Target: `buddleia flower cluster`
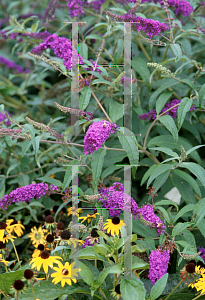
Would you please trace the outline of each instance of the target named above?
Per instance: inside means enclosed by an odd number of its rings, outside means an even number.
[[[164,108],[161,110],[160,114],[164,112],[170,108],[171,108],[172,106],[173,108],[164,114],[169,115],[173,118],[176,118],[178,110],[178,107],[173,107],[181,102],[181,100],[175,99],[170,102],[171,103],[166,103]],[[138,115],[138,119],[143,120],[156,119],[157,113],[156,114],[156,109],[154,109],[147,113],[140,115]],[[195,106],[193,105],[192,105],[189,111],[195,110]]]
[[[101,197],[97,200],[102,203],[103,207],[108,208],[110,216],[115,217],[119,217],[120,213],[124,210],[131,212],[131,210],[133,214],[137,214],[138,212],[138,206],[134,199],[125,193],[124,190],[123,184],[118,182],[115,182],[112,187],[106,188],[102,188],[98,189],[98,191],[101,195]]]
[[[72,50],[72,42],[64,37],[60,37],[55,34],[51,34],[53,35],[48,36],[44,41],[33,49],[31,51],[32,54],[36,54],[39,55],[44,51],[49,48],[53,50],[56,56],[62,58],[64,62],[64,66],[69,70],[71,70],[72,66],[72,64],[75,65],[78,63],[78,59],[77,59],[79,56],[79,64],[83,64],[83,58],[77,53],[76,49]]]
[[[152,205],[142,205],[142,207],[138,209],[138,217],[143,223],[144,224],[149,226],[152,228],[156,228],[159,236],[160,236],[162,232],[165,232],[166,228],[166,227],[160,219],[154,212],[153,207]],[[147,224],[145,223],[148,222]]]
[[[115,132],[119,127],[115,123],[111,123],[107,121],[103,120],[105,121],[98,121],[93,123],[89,128],[86,133],[84,140],[84,154],[88,155],[92,154],[95,150],[97,150],[102,147],[102,144],[109,138],[110,134]]]
[[[22,202],[22,203],[26,202],[30,202],[33,199],[39,199],[47,194],[49,195],[55,191],[58,191],[58,187],[54,185],[47,186],[49,185],[45,183],[41,183],[35,184],[37,183],[32,183],[32,184],[21,187],[14,190],[10,193],[5,195],[5,196],[0,199],[0,205],[1,209],[6,209],[8,205],[12,205],[10,204],[15,203]]]
[[[167,271],[168,265],[170,259],[170,255],[169,250],[162,250],[158,249],[156,250],[152,250],[150,255],[149,258],[149,275],[148,277],[153,285],[154,285],[156,281],[160,279]]]

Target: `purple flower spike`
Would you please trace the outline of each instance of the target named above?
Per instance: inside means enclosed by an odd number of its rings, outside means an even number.
[[[65,67],[69,70],[71,70],[72,66],[72,64],[75,65],[78,63],[77,55],[79,58],[79,64],[83,64],[83,58],[78,54],[76,50],[72,52],[72,42],[69,40],[65,38],[57,36],[56,34],[52,34],[45,39],[43,43],[31,50],[31,54],[32,53],[40,55],[45,49],[49,48],[53,49],[56,56],[62,58],[64,62]]]
[[[153,206],[149,205],[141,205],[143,206],[139,209],[138,210],[138,219],[139,219],[146,225],[151,227],[152,228],[156,228],[159,236],[160,236],[160,234],[166,230],[166,227],[157,215],[155,215],[153,208]]]
[[[89,155],[93,153],[94,151],[99,149],[105,141],[106,140],[107,140],[110,134],[115,132],[119,126],[118,126],[114,123],[110,123],[107,121],[102,121],[104,122],[98,121],[96,122],[94,122],[89,128],[84,139],[84,154]]]
[[[0,111],[0,124],[3,123],[7,126],[7,127],[11,125],[11,122],[9,120],[5,121],[7,118],[6,114],[2,114]],[[9,116],[11,115],[6,111]]]
[[[83,11],[82,7],[84,3],[82,0],[65,0],[69,3],[67,3],[67,7],[69,8],[70,14],[71,17],[75,17],[84,15],[84,11]]]
[[[155,119],[157,114],[155,109],[147,113],[140,115],[138,115],[138,119],[143,120]],[[181,102],[181,100],[180,100],[174,99],[176,100],[172,100],[170,103],[166,103],[165,106],[165,108],[161,110],[160,114],[164,112],[168,109],[177,104]],[[176,118],[178,110],[178,107],[176,107],[164,114],[168,115],[172,116],[170,117]],[[195,109],[194,105],[192,105],[190,109],[190,111]]]
[[[12,61],[7,59],[4,57],[0,56],[0,64],[4,65],[9,68],[12,69],[16,70],[19,73],[28,73],[31,72],[27,69],[24,69],[24,68],[18,65]]]
[[[205,248],[201,247],[197,247],[197,252],[201,252],[200,256],[204,261],[205,263]]]
[[[58,187],[54,185],[47,186],[49,185],[45,183],[38,183],[40,184],[33,183],[32,184],[18,188],[14,190],[9,194],[5,195],[4,197],[0,199],[0,205],[1,209],[6,209],[8,205],[11,205],[12,203],[25,202],[30,202],[33,198],[35,199],[39,199],[46,194],[50,195],[52,193],[55,191],[58,191]]]
[[[134,199],[125,193],[124,194],[124,189],[123,184],[116,182],[111,187],[107,188],[101,188],[97,191],[103,196],[97,200],[101,202],[102,202],[103,207],[109,208],[109,212],[110,216],[115,217],[119,217],[120,214],[123,210],[131,212],[134,214],[138,214],[138,206]]]
[[[87,239],[86,239],[84,244],[83,244],[81,249],[86,248],[88,246],[93,246],[94,248],[95,243],[99,244],[99,242],[98,241],[94,241],[92,244],[89,238]]]
[[[170,258],[169,250],[152,250],[150,255],[149,258],[149,276],[148,276],[153,286],[155,284],[156,280],[159,280],[167,271],[168,265]]]

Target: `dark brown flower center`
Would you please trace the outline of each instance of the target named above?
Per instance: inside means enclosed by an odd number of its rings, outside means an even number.
[[[66,269],[63,269],[62,272],[63,275],[68,275],[69,273],[70,272]]]
[[[45,222],[50,224],[54,223],[54,219],[52,215],[48,215],[45,220]]]
[[[120,218],[118,217],[114,217],[112,218],[112,222],[114,225],[118,225],[120,222]]]
[[[115,291],[117,294],[121,294],[120,289],[120,284],[118,284],[117,286],[116,284]]]
[[[5,222],[1,221],[0,222],[0,230],[6,229],[7,225]]]
[[[60,230],[64,230],[65,228],[65,226],[63,222],[59,222],[57,225],[57,229]]]
[[[33,277],[34,273],[32,270],[28,269],[27,268],[24,272],[24,277],[29,280],[30,279]]]
[[[56,212],[58,210],[59,206],[57,205],[56,204],[53,208],[53,212]]]
[[[47,252],[49,251],[43,250],[40,256],[41,256],[42,259],[48,259],[50,256],[51,255]]]
[[[187,272],[190,273],[194,273],[195,269],[195,264],[193,263],[188,263],[185,267]]]
[[[21,280],[16,280],[13,285],[13,287],[17,290],[22,290],[24,287],[24,282]]]
[[[6,244],[1,241],[0,242],[0,249],[4,249],[6,246]]]
[[[45,217],[49,216],[51,214],[50,210],[45,210],[43,213]]]
[[[37,248],[38,250],[43,251],[44,249],[44,245],[43,244],[39,244]]]
[[[94,237],[99,237],[98,233],[97,232],[98,229],[97,228],[93,228],[91,231],[91,237],[96,238]]]
[[[71,232],[70,234],[69,230],[64,230],[63,232],[62,230],[60,237],[61,235],[61,238],[65,240],[69,240],[71,236]]]
[[[48,243],[52,243],[54,240],[54,238],[52,234],[48,234],[46,238],[46,240]]]
[[[15,220],[13,221],[12,222],[10,225],[14,225],[19,223]]]

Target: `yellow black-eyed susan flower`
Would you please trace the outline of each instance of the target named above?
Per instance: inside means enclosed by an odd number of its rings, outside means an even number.
[[[25,228],[21,223],[20,221],[17,221],[13,219],[8,219],[10,220],[6,220],[6,223],[8,227],[7,229],[9,232],[10,233],[15,233],[18,237],[22,236],[23,232],[24,229],[25,231]]]
[[[80,208],[78,208],[78,212],[76,208],[76,211],[73,211],[72,207],[68,207],[70,208],[67,208],[67,216],[69,217],[71,215],[78,216],[78,214],[83,213],[83,210]]]
[[[119,232],[122,226],[122,225],[126,225],[123,223],[125,222],[119,219],[121,218],[117,217],[113,217],[112,219],[107,219],[105,224],[104,229],[106,229],[109,234],[111,231],[111,235],[115,235],[113,234],[119,235]]]
[[[9,262],[9,261],[4,260],[3,258],[3,254],[0,254],[0,263],[3,263],[7,266]]]
[[[111,295],[114,299],[119,300],[121,297],[120,284],[117,284],[111,291]]]
[[[57,272],[50,274],[52,275],[50,276],[55,278],[51,281],[55,284],[61,282],[61,286],[64,287],[66,282],[68,285],[72,285],[72,280],[75,284],[77,281],[75,277],[78,277],[78,272],[79,272],[82,270],[78,268],[74,268],[75,264],[75,262],[74,262],[70,264],[67,261],[64,266],[61,262],[57,265],[59,266],[57,267],[52,268]]]
[[[87,220],[88,222],[89,223],[90,223],[92,218],[95,219],[96,219],[96,215],[98,214],[99,216],[99,213],[96,213],[92,214],[87,214],[87,216],[83,217],[79,217],[79,219],[82,219],[81,223],[82,223]]]
[[[46,243],[46,239],[45,234],[49,233],[47,229],[42,229],[42,227],[40,227],[37,229],[35,225],[32,229],[31,227],[31,232],[28,236],[31,240],[33,245],[36,247],[40,244],[44,244]]]
[[[40,255],[41,256],[32,259],[30,263],[31,266],[32,264],[31,268],[34,268],[38,270],[36,271],[40,271],[42,265],[45,273],[48,273],[48,267],[53,268],[53,264],[55,263],[59,264],[61,262],[58,260],[62,259],[61,257],[57,256],[50,256],[49,252],[45,250],[43,250]]]

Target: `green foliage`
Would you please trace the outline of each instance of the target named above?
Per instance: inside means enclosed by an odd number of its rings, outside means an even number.
[[[7,267],[2,261],[0,271],[0,292],[6,293],[9,300],[16,298],[12,286],[16,279],[23,279],[24,268],[30,268],[29,264],[34,248],[28,235],[34,227],[50,227],[44,220],[51,213],[55,221],[49,230],[54,236],[54,242],[45,246],[51,250],[50,255],[59,255],[63,262],[71,262],[74,258],[79,260],[80,275],[76,282],[62,288],[60,283],[55,285],[50,278],[52,271],[50,267],[46,279],[33,284],[36,299],[45,300],[67,299],[90,300],[102,299],[113,300],[118,283],[122,300],[167,299],[192,299],[197,297],[195,289],[188,289],[184,282],[170,295],[181,279],[179,273],[189,260],[204,261],[197,253],[197,247],[205,247],[205,172],[204,168],[205,124],[204,43],[203,38],[204,32],[202,20],[203,6],[194,1],[189,2],[193,7],[192,13],[181,21],[175,12],[178,8],[173,4],[168,10],[155,3],[125,3],[108,0],[101,4],[99,14],[92,0],[77,9],[77,15],[83,9],[85,14],[73,17],[71,8],[61,1],[42,1],[30,6],[29,1],[8,1],[1,2],[0,113],[0,205],[4,196],[14,192],[17,196],[7,209],[1,209],[0,215],[1,221],[5,222],[9,219],[20,221],[25,227],[23,236],[17,237],[17,232],[10,233],[15,236],[14,241],[6,241],[6,249],[0,249],[1,258],[10,261]],[[114,199],[110,208],[103,202],[100,188],[108,188],[119,181],[140,208],[145,204],[152,206],[155,216],[132,214],[132,221],[120,228],[120,236],[110,235],[103,228],[107,219],[112,219],[111,210],[122,204],[119,196]],[[122,22],[115,23],[111,17],[112,13],[122,17],[131,9],[137,17],[167,23],[171,19],[172,27],[157,36],[150,37],[147,32],[139,31],[139,23],[132,24],[130,44],[133,52],[124,44],[126,31]],[[78,36],[78,45],[72,41],[84,61],[74,71],[64,64],[70,60],[70,49],[62,49],[63,42],[56,43],[56,49],[45,49],[36,56],[31,50],[46,40],[36,36],[46,31],[71,41],[74,35]],[[149,270],[149,254],[160,246],[164,249],[174,249],[168,271],[152,286],[145,270]],[[86,132],[94,121],[106,120],[117,125],[119,129],[103,141],[104,132],[93,131],[90,142],[100,146],[88,156],[84,154]],[[45,183],[57,186],[58,190],[46,192],[44,196],[29,199],[30,191],[19,196],[21,188],[33,183]],[[76,211],[71,213],[72,200],[73,166],[78,170],[78,205],[83,211],[81,217],[90,214],[87,219],[76,225],[78,216]],[[126,111],[126,78],[132,69],[131,110]],[[30,284],[25,281],[25,291],[18,294],[18,299],[34,299]],[[61,238],[61,230],[56,227],[61,221],[73,236],[66,241]],[[9,59],[28,72],[22,72],[5,63],[3,59]],[[88,239],[92,246],[76,249],[73,245]],[[164,109],[173,100],[181,100],[174,108]],[[78,73],[79,85],[73,86],[71,78]],[[128,247],[133,266],[126,266]],[[158,233],[161,222],[166,226],[166,230]],[[9,239],[6,230],[2,232],[2,240]],[[122,208],[119,220],[127,220]],[[75,27],[73,21],[77,20],[86,22]],[[93,73],[91,58],[98,65]],[[95,227],[99,236],[93,237],[91,233]],[[129,129],[125,125],[128,120],[132,122]],[[45,275],[41,268],[37,275]],[[2,116],[8,111],[11,117]],[[7,299],[4,293],[0,298]],[[133,56],[128,59],[129,51]],[[33,237],[39,238],[36,232]],[[79,228],[75,239],[78,224]]]

